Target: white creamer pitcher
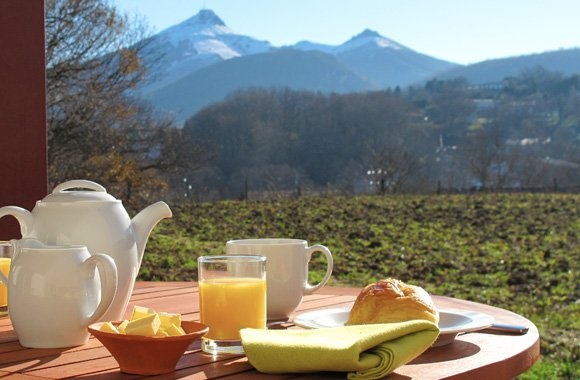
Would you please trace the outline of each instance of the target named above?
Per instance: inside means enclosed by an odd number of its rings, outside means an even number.
[[[108,255],[99,253],[91,255],[85,246],[47,246],[33,239],[24,239],[19,241],[13,240],[14,250],[10,272],[8,279],[0,271],[0,280],[8,285],[8,312],[21,346],[33,348],[55,348],[75,346],[85,344],[90,336],[86,327],[103,316],[113,301],[117,286],[117,271],[114,261]]]

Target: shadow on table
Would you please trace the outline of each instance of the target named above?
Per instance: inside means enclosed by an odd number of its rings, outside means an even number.
[[[454,342],[447,345],[431,348],[410,363],[408,365],[450,361],[475,355],[482,349],[477,344],[456,340]]]
[[[14,351],[3,353],[0,360],[0,371],[7,371],[16,370],[22,373],[46,367],[49,364],[59,359],[70,348],[51,348],[31,349],[23,347],[16,341],[11,345],[14,347]],[[9,374],[5,376],[0,376],[0,378],[13,376]]]

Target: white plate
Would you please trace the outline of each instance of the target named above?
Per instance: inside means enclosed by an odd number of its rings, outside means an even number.
[[[465,311],[439,310],[440,319],[439,323],[440,333],[439,339],[432,346],[440,346],[451,343],[459,333],[471,332],[483,329],[491,326],[494,322],[493,317],[481,313]],[[305,328],[317,329],[318,328],[328,328],[344,326],[351,310],[342,308],[340,309],[326,309],[303,313],[296,316],[293,321],[295,325]]]

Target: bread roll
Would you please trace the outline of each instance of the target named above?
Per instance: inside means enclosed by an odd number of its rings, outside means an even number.
[[[439,320],[439,314],[430,296],[423,288],[416,286],[407,284],[397,279],[388,278],[366,286],[358,296],[351,311],[346,325],[382,323],[400,322],[409,320],[422,319],[430,321],[437,324]]]

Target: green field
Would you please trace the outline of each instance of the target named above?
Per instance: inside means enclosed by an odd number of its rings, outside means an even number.
[[[363,286],[380,278],[393,277],[422,286],[432,293],[471,300],[512,310],[533,321],[540,331],[542,359],[521,379],[580,379],[579,353],[580,309],[580,288],[578,277],[580,266],[580,195],[554,194],[479,194],[467,195],[328,197],[312,197],[267,201],[230,201],[171,205],[175,217],[159,224],[153,232],[146,250],[139,276],[140,280],[197,280],[197,256],[223,253],[225,243],[228,239],[258,237],[289,237],[306,239],[312,244],[319,243],[328,246],[333,253],[335,264],[331,285]],[[315,257],[311,277],[314,282],[323,275],[322,263]]]

